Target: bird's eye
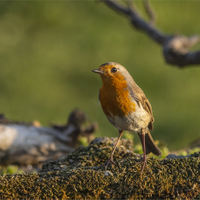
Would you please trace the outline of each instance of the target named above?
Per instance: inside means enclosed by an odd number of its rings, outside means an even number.
[[[117,68],[113,67],[111,70],[112,73],[116,73],[117,72]]]

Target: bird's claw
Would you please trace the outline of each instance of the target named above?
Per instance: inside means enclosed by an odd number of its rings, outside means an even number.
[[[146,167],[146,169],[149,173],[149,170],[147,164],[147,160],[145,159],[144,158],[142,162],[143,162],[142,170],[141,168],[141,173],[139,174],[142,174],[145,167]]]
[[[116,164],[113,160],[109,159],[105,164],[105,170],[107,170],[108,165],[111,164],[116,165]]]
[[[105,167],[105,171],[106,171],[109,164],[113,165],[117,165],[116,164],[111,157],[110,159],[109,157],[108,161],[106,161],[103,165],[102,163],[101,167]]]

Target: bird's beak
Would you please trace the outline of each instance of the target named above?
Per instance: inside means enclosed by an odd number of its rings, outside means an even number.
[[[104,74],[102,73],[104,72],[98,69],[94,69],[93,71],[92,69],[92,72],[100,74]]]

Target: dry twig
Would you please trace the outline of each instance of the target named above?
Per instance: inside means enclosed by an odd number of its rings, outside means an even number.
[[[180,67],[182,67],[190,65],[196,65],[200,64],[200,50],[192,52],[193,51],[189,51],[189,48],[195,45],[199,40],[199,36],[195,36],[187,37],[180,35],[166,35],[159,30],[154,26],[153,25],[155,21],[155,16],[148,2],[148,0],[144,0],[144,3],[145,9],[150,19],[150,22],[146,22],[138,13],[135,7],[135,6],[132,5],[130,1],[128,1],[127,6],[125,6],[118,1],[114,0],[100,0],[103,2],[112,9],[117,12],[123,14],[129,18],[133,26],[138,29],[146,33],[151,39],[157,43],[162,46],[164,58],[167,63],[172,65],[176,65]]]

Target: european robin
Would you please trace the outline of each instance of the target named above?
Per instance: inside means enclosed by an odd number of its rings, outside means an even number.
[[[153,131],[153,125],[154,119],[151,105],[145,95],[141,88],[136,84],[132,77],[126,69],[121,65],[117,63],[113,62],[107,62],[109,63],[102,64],[99,68],[91,71],[99,74],[102,80],[103,84],[99,92],[99,99],[103,110],[106,116],[110,123],[114,125],[119,131],[119,135],[118,139],[108,160],[105,164],[105,170],[109,164],[109,163],[114,164],[113,157],[114,152],[119,141],[124,131],[132,131],[137,132],[141,141],[143,148],[144,155],[143,158],[143,164],[142,168],[141,173],[143,172],[145,165],[148,171],[147,165],[146,154],[152,153],[158,156],[161,155],[161,152],[155,143],[149,131]]]

